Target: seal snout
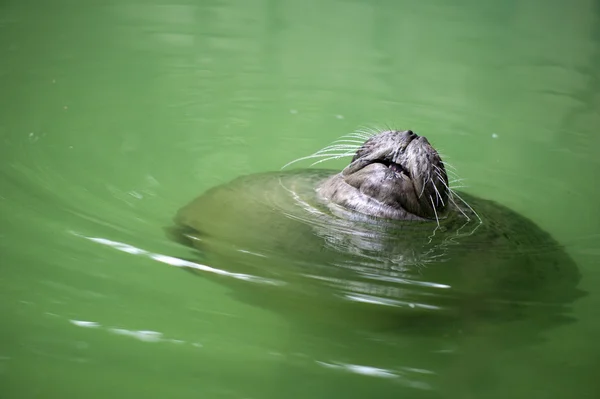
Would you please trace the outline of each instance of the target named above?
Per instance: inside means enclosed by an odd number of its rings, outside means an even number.
[[[425,136],[420,136],[411,130],[387,130],[368,138],[356,152],[350,164],[339,174],[323,183],[319,188],[320,195],[332,202],[363,213],[404,220],[409,219],[437,219],[444,211],[449,193],[447,176],[442,160]]]
[[[429,144],[429,142],[425,136],[421,136],[411,130],[407,130],[405,131],[399,132],[401,136],[401,140],[405,142],[407,146],[413,142],[417,143],[417,142],[425,144]]]
[[[397,136],[392,140],[399,142],[404,143],[404,147],[406,147],[413,141],[420,138],[422,136],[420,136],[411,130],[406,130],[404,131],[391,131],[392,135],[393,135]]]
[[[400,133],[404,135],[407,137],[407,138],[411,140],[419,137],[418,135],[411,130],[407,130]]]

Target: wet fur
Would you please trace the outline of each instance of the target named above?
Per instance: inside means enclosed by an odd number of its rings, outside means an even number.
[[[383,131],[357,132],[351,133],[312,155],[298,159],[289,164],[305,159],[321,158],[317,163],[328,160],[353,155],[352,161],[343,171],[329,178],[317,187],[317,192],[323,200],[370,216],[398,220],[436,220],[439,226],[439,220],[451,212],[462,212],[456,201],[463,202],[450,187],[445,165],[437,151],[433,148],[425,137],[419,136],[411,131],[387,130]]]

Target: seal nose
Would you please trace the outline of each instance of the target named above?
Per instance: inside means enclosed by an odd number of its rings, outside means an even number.
[[[402,132],[402,134],[410,141],[418,137],[418,135],[411,130],[407,130]]]

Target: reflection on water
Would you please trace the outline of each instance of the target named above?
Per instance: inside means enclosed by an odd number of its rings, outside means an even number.
[[[396,371],[361,365],[337,363],[333,364],[324,362],[316,362],[320,365],[329,369],[338,370],[361,375],[374,377],[385,378],[399,379],[402,385],[405,385],[411,388],[427,390],[433,389],[430,385],[422,381],[418,381],[413,377],[414,375],[433,374],[431,371],[406,367]]]
[[[161,332],[145,330],[134,331],[122,328],[106,327],[101,326],[98,322],[79,320],[69,320],[70,323],[76,326],[86,328],[96,328],[105,330],[115,334],[131,337],[143,342],[165,342],[177,344],[182,344],[187,343],[184,340],[164,337]],[[195,347],[203,347],[200,343],[194,342],[190,344]]]
[[[194,262],[189,261],[170,256],[152,253],[142,249],[123,243],[96,237],[81,237],[97,243],[109,246],[113,248],[130,254],[146,256],[153,260],[167,264],[176,267],[185,267],[204,272],[213,273],[219,275],[243,280],[253,282],[276,285],[282,285],[283,283],[275,280],[271,280],[246,274],[237,273],[233,273]]]

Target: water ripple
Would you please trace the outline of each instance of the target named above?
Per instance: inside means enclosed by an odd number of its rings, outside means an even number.
[[[154,253],[128,244],[99,237],[88,237],[75,232],[71,233],[75,235],[93,242],[108,246],[112,248],[126,253],[148,257],[150,259],[176,267],[182,267],[191,268],[199,271],[212,273],[223,276],[256,283],[280,286],[286,284],[282,281],[241,273],[235,273],[190,261],[171,256]]]

